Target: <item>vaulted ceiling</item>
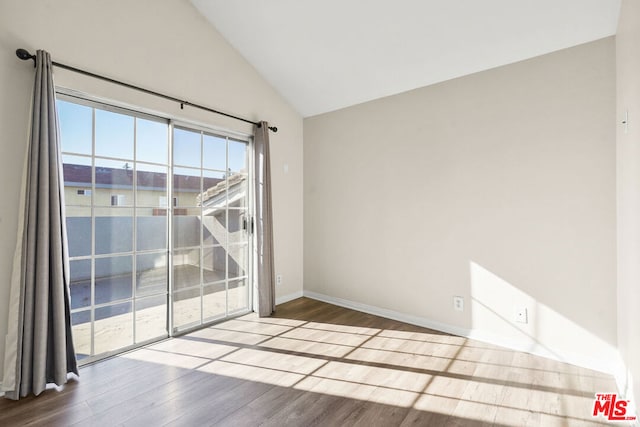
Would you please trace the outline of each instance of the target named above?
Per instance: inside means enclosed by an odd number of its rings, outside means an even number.
[[[621,0],[314,0],[191,0],[194,5],[216,28],[300,114],[307,117],[518,61],[595,40],[615,34]]]

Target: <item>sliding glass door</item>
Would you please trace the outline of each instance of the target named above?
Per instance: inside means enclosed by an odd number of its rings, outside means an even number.
[[[73,331],[78,359],[92,360],[139,345],[249,309],[248,262],[248,142],[181,127],[174,127],[166,119],[61,95],[58,102],[63,158],[64,183],[70,262],[70,287]]]
[[[248,146],[247,142],[175,125],[173,129],[173,198],[174,208],[172,241],[173,261],[173,328],[177,331],[191,328],[249,309],[248,267],[249,263],[248,168]]]

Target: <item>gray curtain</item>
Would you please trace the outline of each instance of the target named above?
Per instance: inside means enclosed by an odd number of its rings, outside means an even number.
[[[46,51],[37,51],[30,137],[23,179],[21,211],[11,285],[9,323],[5,354],[3,386],[7,398],[18,399],[32,393],[37,395],[44,391],[47,383],[65,384],[69,373],[78,373],[71,333],[69,289],[69,268],[64,205],[62,166],[51,59]]]
[[[267,122],[261,122],[254,130],[254,165],[256,220],[257,267],[258,315],[262,317],[271,315],[275,310],[275,278],[273,252],[273,231],[271,185],[270,159],[269,148],[269,131]]]

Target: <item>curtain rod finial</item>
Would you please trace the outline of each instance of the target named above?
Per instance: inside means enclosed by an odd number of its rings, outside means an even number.
[[[16,55],[19,59],[23,60],[34,59],[35,61],[35,56],[30,54],[27,50],[21,48],[16,50]]]
[[[279,130],[278,129],[276,126],[267,126],[268,129],[275,133]],[[261,128],[262,126],[262,122],[257,122],[253,123],[255,124],[257,128]]]

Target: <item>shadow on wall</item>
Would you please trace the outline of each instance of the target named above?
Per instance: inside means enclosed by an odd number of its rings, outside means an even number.
[[[536,354],[562,361],[591,367],[602,371],[611,372],[615,369],[616,349],[604,340],[536,299],[474,261],[470,261],[471,295],[471,316],[473,336],[477,338]],[[575,304],[579,304],[578,297]]]

